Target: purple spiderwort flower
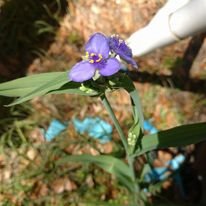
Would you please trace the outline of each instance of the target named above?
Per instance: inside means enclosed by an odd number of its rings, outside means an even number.
[[[120,56],[119,57],[126,61],[127,63],[131,64],[134,68],[138,68],[137,64],[133,58],[132,57],[132,51],[127,45],[124,40],[120,39],[118,35],[111,35],[113,36],[109,37],[109,42],[110,50],[116,54]]]
[[[106,36],[100,33],[96,33],[91,36],[89,40],[86,44],[85,46],[86,54],[82,61],[74,65],[69,73],[69,79],[76,82],[83,82],[90,79],[95,75],[96,71],[98,71],[100,75],[105,76],[110,76],[116,73],[120,70],[120,63],[116,58],[110,57],[109,56],[110,49],[108,39]]]

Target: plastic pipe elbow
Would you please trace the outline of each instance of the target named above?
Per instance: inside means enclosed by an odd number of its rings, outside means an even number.
[[[141,56],[150,52],[158,48],[163,47],[170,44],[201,31],[204,31],[206,28],[206,0],[169,0],[165,6],[161,8],[148,25],[145,27],[132,34],[127,41],[128,44],[132,50],[134,56]]]
[[[192,35],[202,32],[206,30],[206,0],[192,0],[191,2],[186,5],[170,15],[169,24],[170,22],[171,31],[175,34],[181,39],[185,38]]]

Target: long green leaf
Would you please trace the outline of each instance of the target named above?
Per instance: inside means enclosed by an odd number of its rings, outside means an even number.
[[[190,144],[193,144],[206,140],[206,122],[201,122],[203,123],[197,123],[186,125],[179,126],[174,128],[163,131],[161,131],[155,134],[145,135],[142,139],[140,143],[140,147],[138,147],[135,153],[135,157],[149,151],[156,149],[172,147],[176,147],[183,146]]]
[[[4,96],[13,97],[18,97],[22,96],[31,92],[42,85],[52,80],[58,76],[66,72],[51,72],[49,73],[45,73],[37,74],[20,78],[3,83],[0,84],[0,95]]]
[[[35,89],[25,95],[22,96],[9,105],[10,106],[22,103],[23,102],[27,101],[35,97],[47,94],[50,91],[58,89],[69,81],[67,76],[67,72],[62,72],[64,73],[61,73],[54,78],[51,79],[45,83],[41,85]]]
[[[132,181],[131,179],[132,175],[130,170],[128,166],[122,161],[112,156],[106,155],[93,156],[88,154],[85,154],[81,155],[73,155],[67,156],[63,159],[59,160],[56,164],[58,165],[70,161],[85,163],[93,163],[100,167],[106,171],[110,173],[115,175],[119,181],[123,184],[131,191],[133,190]]]
[[[0,84],[0,95],[12,97],[20,97],[8,106],[10,106],[24,102],[33,98],[37,96],[41,96],[47,94],[61,94],[65,93],[70,94],[76,94],[89,96],[93,96],[98,94],[98,92],[94,90],[88,88],[88,90],[84,91],[80,90],[81,85],[80,83],[74,82],[69,81],[67,74],[69,72],[53,72],[49,73],[46,73],[29,76],[21,78]]]

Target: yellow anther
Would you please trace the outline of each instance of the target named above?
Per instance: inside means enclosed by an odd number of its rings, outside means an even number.
[[[98,58],[99,57],[96,61],[96,62],[100,62],[102,59],[102,55],[100,54],[98,54]]]
[[[89,52],[86,52],[85,58],[89,58]]]
[[[90,56],[92,57],[96,55],[95,53],[91,53]]]
[[[91,63],[94,63],[94,60],[92,59],[88,61]]]

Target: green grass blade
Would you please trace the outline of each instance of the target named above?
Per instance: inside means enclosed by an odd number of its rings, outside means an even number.
[[[130,170],[128,166],[122,161],[114,157],[107,155],[103,155],[95,156],[87,154],[82,154],[84,155],[73,155],[67,156],[63,159],[59,160],[56,164],[58,165],[62,165],[61,164],[69,161],[85,163],[93,163],[100,167],[106,171],[116,176],[119,181],[123,184],[131,191],[132,191],[133,187],[131,182],[132,182],[131,177],[132,175]]]
[[[206,140],[206,122],[201,122],[203,123],[197,123],[185,125],[180,126],[153,134],[143,136],[143,137],[140,143],[140,147],[136,150],[135,155],[136,156],[140,155],[146,152],[156,149],[172,147],[187,146],[185,145],[193,144]]]

